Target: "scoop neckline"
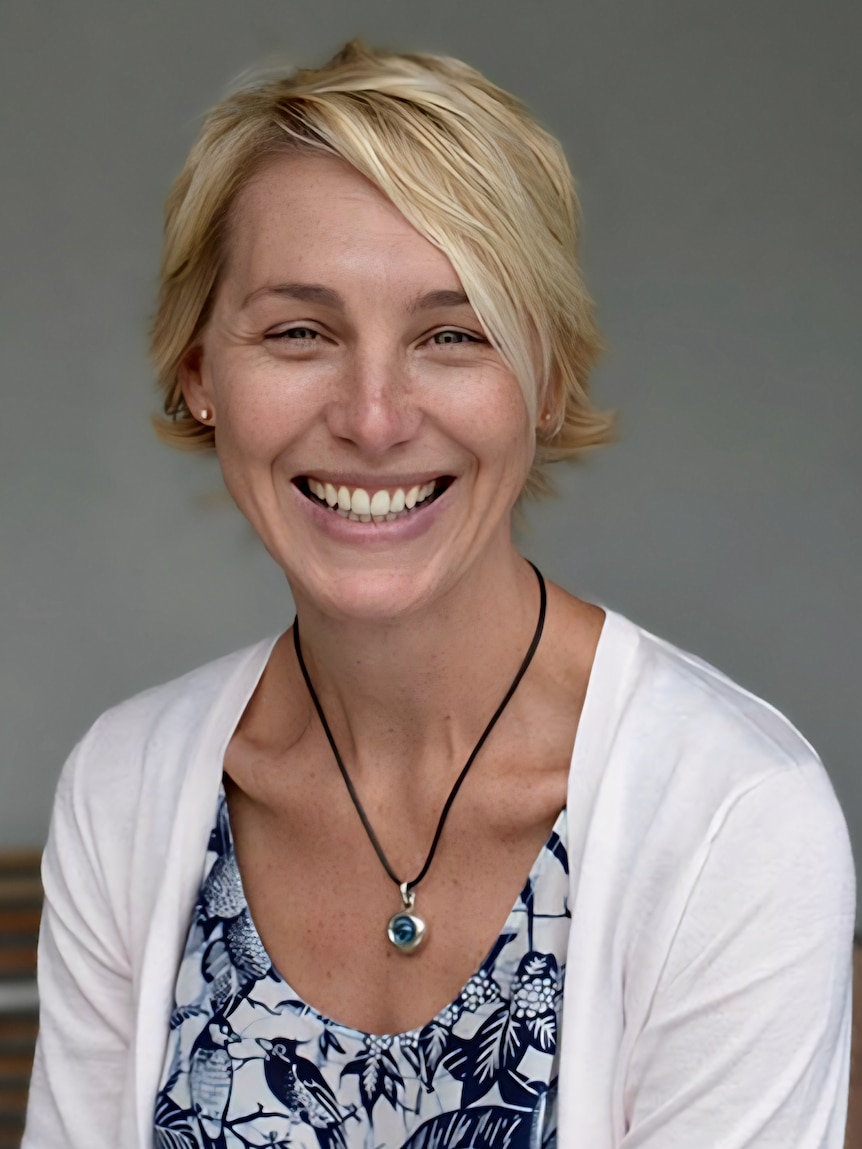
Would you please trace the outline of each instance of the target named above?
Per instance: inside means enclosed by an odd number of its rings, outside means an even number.
[[[572,858],[571,839],[579,833],[577,827],[572,830],[580,809],[588,810],[590,793],[598,783],[602,767],[607,758],[618,715],[627,691],[631,661],[637,646],[638,628],[624,616],[600,603],[596,603],[605,614],[596,647],[570,757],[566,804],[561,810],[555,825],[563,815],[566,819],[570,867]],[[251,648],[234,687],[239,696],[239,706],[221,711],[217,758],[219,792],[223,786],[224,758],[230,740],[238,727],[247,706],[261,680],[273,650],[281,636],[280,632],[263,640]],[[368,1037],[388,1038],[405,1037],[421,1031],[422,1026],[393,1035],[367,1033],[331,1019],[304,1002],[304,1006],[323,1021],[348,1031]],[[285,986],[294,991],[273,965],[273,970]],[[249,911],[249,917],[259,941],[259,934]],[[446,1006],[431,1021],[445,1012]],[[544,854],[547,842],[539,855]]]
[[[560,809],[551,830],[533,862],[521,888],[501,927],[495,935],[485,956],[460,987],[456,995],[429,1019],[421,1024],[395,1033],[375,1033],[363,1030],[328,1016],[305,999],[276,966],[261,938],[247,899],[235,849],[229,808],[223,778],[219,786],[219,802],[224,802],[228,840],[242,894],[244,908],[255,937],[270,966],[270,973],[276,977],[295,1003],[303,1007],[302,1016],[310,1016],[326,1028],[333,1028],[346,1035],[361,1041],[386,1040],[394,1043],[415,1041],[426,1028],[442,1020],[464,994],[472,981],[483,973],[491,960],[502,936],[517,924],[522,911],[524,891],[536,882],[547,864],[547,856],[553,852],[551,848],[555,838],[562,841],[564,848],[567,842],[567,806]]]

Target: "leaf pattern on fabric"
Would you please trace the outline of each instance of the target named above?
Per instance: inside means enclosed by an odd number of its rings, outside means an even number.
[[[328,1028],[324,1028],[321,1033],[319,1039],[319,1044],[321,1055],[325,1058],[330,1051],[334,1051],[343,1055],[345,1051],[334,1032]]]
[[[556,1041],[556,1016],[550,1015],[535,1018],[527,1023],[527,1028],[535,1045],[544,1051],[549,1051],[553,1048]]]
[[[365,1149],[366,1145],[420,1149],[555,1149],[559,1025],[568,931],[568,863],[564,810],[488,955],[454,1000],[422,1027],[396,1035],[371,1035],[328,1020],[297,996],[272,965],[249,912],[235,858],[226,801],[222,791],[209,844],[206,865],[176,983],[168,1046],[154,1116],[155,1149],[257,1149],[262,1145],[296,1149]]]
[[[403,1149],[512,1149],[526,1143],[517,1136],[520,1129],[531,1124],[526,1115],[503,1107],[480,1107],[474,1109],[442,1114],[430,1120],[418,1129],[405,1143]]]
[[[378,1100],[385,1098],[393,1108],[398,1105],[404,1090],[404,1081],[388,1045],[380,1045],[385,1039],[369,1037],[368,1050],[361,1056],[349,1062],[341,1071],[341,1078],[347,1075],[356,1074],[358,1078],[361,1103],[370,1118]]]
[[[197,1142],[186,1112],[182,1111],[164,1091],[158,1096],[155,1114],[155,1149],[195,1149]]]
[[[434,1021],[424,1027],[420,1033],[418,1041],[419,1057],[419,1070],[423,1084],[428,1092],[432,1091],[434,1075],[439,1064],[446,1050],[450,1035],[450,1028],[440,1022]]]
[[[462,1105],[471,1105],[484,1096],[495,1083],[506,1063],[506,1053],[511,1044],[507,1039],[510,1026],[509,1008],[503,1003],[486,1021],[471,1039],[451,1044],[444,1066],[450,1074],[463,1084]]]
[[[519,966],[510,1005],[511,1016],[516,1023],[524,1022],[532,1044],[548,1052],[556,1045],[558,1011],[562,993],[562,979],[554,955],[530,952],[522,960]]]
[[[555,831],[553,831],[546,846],[546,850],[555,857],[560,864],[565,874],[569,875],[569,862],[567,849],[565,844],[559,834]]]

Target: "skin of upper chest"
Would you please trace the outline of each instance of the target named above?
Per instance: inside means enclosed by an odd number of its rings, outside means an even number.
[[[284,770],[295,772],[294,782],[275,799],[251,784],[247,791],[235,783],[228,786],[228,802],[238,862],[252,918],[276,970],[302,999],[333,1020],[372,1033],[399,1033],[427,1022],[455,997],[480,964],[499,933],[565,801],[568,759],[538,767],[527,780],[506,753],[486,758],[453,807],[429,873],[417,888],[416,911],[427,924],[427,936],[419,950],[406,956],[394,948],[385,934],[389,918],[401,905],[400,893],[382,868],[332,761],[310,753],[304,762],[284,762]],[[422,867],[443,802],[370,800],[369,814],[397,874],[413,878]],[[243,777],[242,766],[234,756],[230,767]]]
[[[375,854],[316,719],[310,719],[301,693],[296,691],[295,740],[289,747],[272,744],[265,709],[250,709],[229,746],[225,760],[226,790],[236,853],[251,916],[274,967],[298,996],[328,1018],[370,1033],[397,1033],[422,1025],[452,1001],[491,949],[565,802],[570,761],[589,669],[563,677],[550,666],[560,689],[548,691],[540,680],[498,725],[475,762],[451,810],[429,873],[417,888],[416,911],[428,925],[423,945],[409,955],[396,951],[385,934],[389,917],[401,907],[400,895]],[[464,761],[453,759],[427,771],[383,772],[370,760],[355,764],[353,782],[396,875],[410,880],[422,869],[447,794]]]

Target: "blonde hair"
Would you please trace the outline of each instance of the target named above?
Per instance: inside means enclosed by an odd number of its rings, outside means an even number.
[[[612,439],[613,416],[590,405],[587,377],[601,349],[591,301],[582,282],[577,259],[581,213],[570,170],[558,142],[535,122],[520,102],[459,60],[429,55],[378,53],[354,39],[325,66],[259,81],[236,92],[211,111],[167,200],[159,300],[150,343],[164,397],[164,416],[154,419],[160,437],[177,448],[212,449],[215,432],[188,411],[178,378],[178,368],[206,325],[223,262],[230,211],[235,198],[267,157],[295,149],[339,156],[375,185],[422,235],[448,256],[483,327],[519,379],[531,417],[546,412],[536,436],[536,457],[524,491],[535,494],[550,490],[546,465]]]

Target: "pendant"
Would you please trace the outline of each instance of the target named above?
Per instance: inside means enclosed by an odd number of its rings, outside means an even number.
[[[389,920],[387,928],[387,934],[390,941],[400,952],[407,954],[411,953],[417,949],[425,936],[426,926],[424,920],[412,912],[415,901],[415,892],[407,890],[407,883],[403,882],[400,886],[400,890],[403,904],[403,909],[395,913]]]

